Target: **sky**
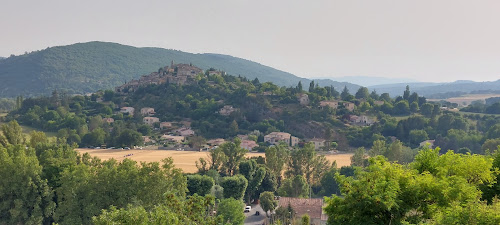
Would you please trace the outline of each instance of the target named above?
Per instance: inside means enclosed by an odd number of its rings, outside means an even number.
[[[304,77],[323,77],[368,76],[410,79],[437,82],[461,80],[487,81],[500,79],[500,1],[496,0],[327,0],[300,1],[296,0],[157,0],[87,0],[83,1],[65,0],[4,0],[0,7],[0,56],[6,57],[49,47],[91,41],[106,41],[141,47],[158,47],[196,53],[215,53],[226,54],[250,60]]]

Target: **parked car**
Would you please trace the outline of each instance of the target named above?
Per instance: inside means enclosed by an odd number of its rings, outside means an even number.
[[[246,206],[244,210],[244,212],[250,212],[251,210],[251,206]]]

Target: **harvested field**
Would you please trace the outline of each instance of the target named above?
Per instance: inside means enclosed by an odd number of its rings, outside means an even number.
[[[199,158],[204,158],[207,156],[207,152],[186,151],[164,150],[128,150],[106,149],[75,149],[81,153],[89,153],[91,156],[95,156],[103,160],[107,160],[113,158],[120,161],[127,158],[137,161],[150,162],[158,162],[163,159],[168,157],[172,157],[177,168],[179,168],[188,173],[192,173],[197,171],[195,163]],[[338,167],[350,165],[350,158],[353,154],[333,154],[331,155],[326,155],[326,157],[330,162],[337,161]],[[265,153],[247,153],[247,157],[260,156],[265,156]]]
[[[466,106],[470,104],[471,104],[471,102],[479,100],[484,100],[488,98],[495,97],[500,97],[500,94],[469,94],[459,97],[454,97],[446,99],[428,99],[428,101],[436,101],[445,100],[452,103],[456,103],[461,106]]]

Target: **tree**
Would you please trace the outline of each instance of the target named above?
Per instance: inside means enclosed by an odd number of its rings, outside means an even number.
[[[403,95],[403,99],[407,101],[409,101],[410,94],[410,90],[409,85],[407,85]]]
[[[403,149],[403,144],[398,140],[397,140],[390,144],[385,154],[383,155],[390,161],[397,161],[401,160],[402,153]]]
[[[125,129],[124,131],[120,133],[119,137],[117,139],[117,143],[115,143],[119,146],[126,146],[131,147],[139,145],[143,144],[142,143],[142,136],[139,132],[129,129]]]
[[[6,124],[3,124],[1,128],[2,133],[0,133],[0,145],[2,145],[5,147],[10,144],[11,145],[19,145],[24,143],[25,142],[25,138],[23,134],[22,133],[22,129],[17,122],[17,121],[13,120]]]
[[[270,147],[266,149],[265,153],[266,165],[271,171],[278,180],[281,181],[282,172],[284,168],[286,162],[289,156],[289,152],[284,145],[276,145]]]
[[[313,79],[310,83],[310,85],[308,91],[308,92],[312,93],[313,92],[315,87],[314,81]]]
[[[204,196],[210,193],[211,190],[214,185],[214,179],[211,177],[204,175],[194,174],[196,175],[191,175],[187,176],[187,187],[189,191],[188,195],[192,195],[197,194],[201,196]]]
[[[411,145],[416,147],[417,145],[418,147],[421,142],[429,139],[427,132],[424,130],[411,130],[409,134],[410,142]]]
[[[375,142],[374,140],[372,147],[370,151],[368,152],[369,156],[374,157],[378,155],[384,155],[387,150],[386,142],[383,140],[376,140]]]
[[[305,178],[301,175],[297,175],[297,176],[287,179],[284,180],[281,187],[278,189],[278,193],[280,196],[291,197],[299,197],[303,198],[308,197],[309,193],[309,186]]]
[[[354,154],[351,158],[351,165],[355,166],[362,167],[366,166],[365,157],[365,151],[364,147],[357,148]]]
[[[241,142],[239,138],[235,138],[234,142],[227,142],[221,145],[220,147],[225,156],[226,160],[222,166],[224,170],[224,173],[230,176],[234,175],[235,174],[240,162],[243,160],[245,155],[245,154],[249,151],[240,147]]]
[[[345,101],[348,101],[351,95],[349,92],[348,88],[347,87],[346,85],[340,95],[341,99]]]
[[[368,88],[364,87],[360,87],[356,93],[355,96],[356,99],[366,99],[364,100],[368,99],[368,98],[370,94]]]
[[[248,186],[248,182],[246,178],[243,176],[239,174],[231,177],[224,177],[221,182],[220,184],[224,189],[224,198],[242,199],[246,190]]]
[[[434,107],[433,105],[429,103],[427,103],[423,104],[420,108],[420,110],[421,114],[427,117],[429,117],[433,114],[432,113]]]
[[[238,123],[234,120],[233,120],[229,127],[229,135],[233,136],[237,135],[239,130],[238,125]]]
[[[32,131],[29,136],[30,136],[29,145],[30,147],[35,148],[38,143],[43,144],[48,143],[48,140],[44,132],[36,131]]]
[[[248,182],[248,186],[246,189],[247,202],[250,203],[253,196],[259,193],[256,193],[263,180],[265,176],[266,172],[265,168],[262,166],[258,166],[257,162],[255,160],[251,159],[250,160],[246,160],[240,163],[239,168],[240,174],[242,174],[246,178]]]
[[[413,113],[417,113],[419,110],[419,106],[417,102],[412,102],[410,105],[410,111]]]
[[[380,97],[380,100],[382,100],[386,102],[391,102],[392,100],[389,94],[390,93],[382,93]]]
[[[482,146],[482,150],[485,152],[492,152],[498,148],[499,145],[500,147],[500,138],[496,138],[498,139],[487,139]]]
[[[301,81],[299,81],[297,87],[296,88],[299,93],[301,93],[303,91],[303,87]]]
[[[336,161],[335,161],[329,171],[325,173],[321,179],[320,184],[321,182],[322,194],[325,196],[330,196],[334,194],[340,194],[340,188],[335,178],[337,173],[339,172],[337,168]]]
[[[317,155],[317,154],[312,143],[308,143],[302,148],[300,148],[292,152],[289,160],[288,161],[288,169],[285,173],[286,176],[290,178],[299,175],[303,175],[309,184],[314,184],[318,182],[323,173],[327,171],[329,163],[323,155]]]
[[[277,206],[278,204],[274,197],[275,197],[273,192],[264,192],[260,194],[259,202],[260,200],[260,205],[265,212],[267,217],[269,211],[273,211]]]
[[[53,191],[48,185],[46,180],[41,178],[42,173],[42,169],[33,148],[27,148],[21,145],[10,145],[6,147],[0,146],[0,173],[2,177],[0,180],[0,224],[45,224],[53,213],[56,205],[53,201]]]
[[[223,219],[223,223],[225,224],[229,224],[240,225],[244,223],[245,217],[243,210],[244,205],[241,200],[239,200],[231,198],[227,198],[222,200],[219,204],[217,208],[217,216],[221,216]]]

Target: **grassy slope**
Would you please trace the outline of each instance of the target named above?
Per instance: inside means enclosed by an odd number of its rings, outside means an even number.
[[[195,54],[158,48],[139,48],[112,43],[98,42],[90,42],[49,48],[24,55],[11,57],[0,61],[0,96],[11,97],[20,95],[29,96],[44,94],[49,94],[53,89],[65,90],[69,93],[85,93],[94,92],[100,89],[110,89],[132,79],[157,70],[162,66],[169,65],[172,60],[176,63],[191,63],[203,69],[207,69],[211,67],[226,71],[230,74],[244,76],[250,79],[258,78],[261,82],[270,81],[280,86],[295,86],[300,80],[306,88],[310,81],[282,71],[247,60],[225,55],[213,54]],[[328,80],[319,82],[323,85],[332,85],[340,90],[346,85],[354,93],[360,86],[347,83],[341,83]]]

